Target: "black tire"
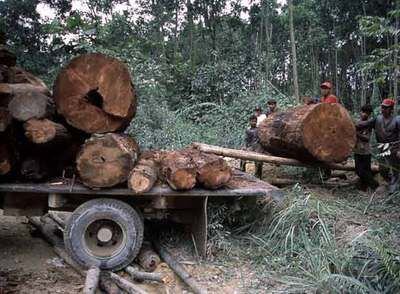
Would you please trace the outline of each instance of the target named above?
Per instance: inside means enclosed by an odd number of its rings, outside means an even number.
[[[143,220],[133,207],[121,201],[112,199],[96,199],[85,202],[74,211],[69,219],[64,232],[64,241],[66,250],[77,263],[86,268],[95,265],[102,269],[113,270],[118,270],[123,268],[130,264],[137,255],[142,245],[144,227]]]

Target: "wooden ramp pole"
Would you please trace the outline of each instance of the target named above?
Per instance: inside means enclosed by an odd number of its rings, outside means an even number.
[[[351,171],[355,171],[355,167],[353,163],[342,164],[334,163],[324,163],[316,162],[312,164],[299,161],[295,159],[272,156],[250,151],[240,150],[227,148],[195,142],[196,143],[192,143],[192,147],[206,153],[210,153],[218,155],[246,160],[259,161],[273,164],[293,166],[304,167],[320,167],[329,168],[335,170]],[[371,168],[373,172],[379,172],[379,167],[376,165],[372,165]]]

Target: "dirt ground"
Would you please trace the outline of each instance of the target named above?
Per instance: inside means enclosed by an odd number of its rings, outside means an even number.
[[[80,293],[82,288],[83,280],[81,277],[68,267],[54,254],[50,246],[42,239],[31,235],[30,228],[25,217],[18,217],[4,216],[0,209],[0,293]]]

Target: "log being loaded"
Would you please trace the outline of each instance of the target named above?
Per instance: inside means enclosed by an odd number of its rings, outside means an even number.
[[[65,117],[68,123],[74,127],[88,133],[102,133],[111,132],[119,130],[128,124],[134,115],[136,110],[136,100],[134,90],[128,68],[121,62],[116,59],[97,53],[92,53],[79,56],[73,59],[59,74],[55,82],[54,89],[54,97],[58,112]]]
[[[353,150],[356,140],[356,134],[355,127],[350,116],[344,107],[339,104],[331,104],[321,103],[319,104],[300,106],[284,112],[274,114],[263,121],[259,127],[259,138],[262,145],[267,151],[274,155],[293,158],[303,161],[307,161],[311,162],[318,161],[329,163],[338,163],[346,160]]]

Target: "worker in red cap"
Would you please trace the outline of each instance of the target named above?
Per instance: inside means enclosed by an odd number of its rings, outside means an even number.
[[[389,193],[393,193],[398,189],[400,172],[400,143],[400,117],[394,114],[394,110],[395,100],[386,98],[381,102],[381,114],[376,117],[366,121],[361,121],[356,124],[357,129],[370,128],[374,128],[377,142],[381,144],[380,171],[381,175],[389,182]]]
[[[321,93],[322,96],[320,100],[321,103],[337,103],[339,102],[338,98],[334,95],[332,93],[332,83],[328,81],[325,81],[320,85]]]

